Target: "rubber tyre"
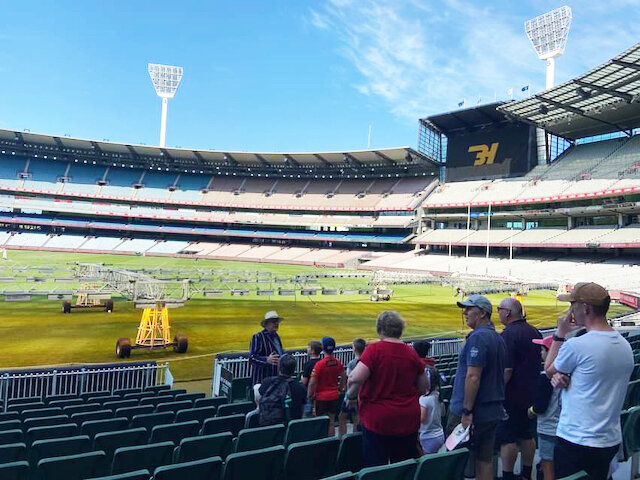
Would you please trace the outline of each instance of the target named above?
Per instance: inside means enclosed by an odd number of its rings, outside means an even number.
[[[68,301],[63,301],[62,306],[63,313],[66,314],[71,313],[71,303]]]
[[[174,338],[174,351],[181,354],[186,352],[188,348],[188,343],[187,336],[183,334],[177,334]]]
[[[131,343],[130,338],[122,337],[117,340],[116,345],[116,356],[123,359],[125,358],[129,358],[131,353]]]
[[[113,312],[114,307],[114,303],[113,300],[109,299],[110,300],[106,300],[104,306],[105,304],[105,312],[109,313]]]

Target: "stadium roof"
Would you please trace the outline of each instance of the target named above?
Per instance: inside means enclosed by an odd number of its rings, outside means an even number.
[[[640,125],[640,43],[639,43],[602,65],[579,77],[526,99],[507,103],[498,107],[499,111],[514,118],[533,124],[551,133],[571,140],[591,136],[619,131],[629,132]]]
[[[132,163],[142,167],[151,165],[179,169],[193,169],[202,170],[225,166],[250,167],[308,167],[332,168],[348,166],[355,168],[388,167],[414,165],[423,165],[429,168],[436,168],[440,166],[419,152],[409,147],[403,147],[348,151],[293,153],[252,152],[221,150],[199,150],[179,148],[163,148],[155,146],[116,143],[108,141],[98,141],[7,130],[0,130],[0,146],[21,149],[37,149],[51,158],[57,154],[61,159],[68,160],[74,156],[90,157],[98,163]]]
[[[503,123],[513,122],[509,118],[502,113],[497,111],[497,107],[504,104],[506,102],[496,102],[469,108],[463,109],[435,115],[420,119],[421,123],[434,127],[439,131],[447,136],[481,129],[488,126],[494,126]]]

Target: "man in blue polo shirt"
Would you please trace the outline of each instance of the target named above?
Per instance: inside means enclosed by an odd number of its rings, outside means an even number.
[[[509,417],[500,424],[497,434],[497,439],[501,449],[503,480],[513,480],[514,476],[513,472],[519,448],[522,454],[521,463],[521,475],[524,480],[530,480],[536,447],[534,438],[535,434],[535,422],[528,417],[528,407],[533,404],[534,389],[537,384],[540,367],[540,346],[531,340],[543,338],[540,332],[525,320],[522,305],[516,298],[504,298],[497,309],[501,323],[505,326],[501,336],[505,342],[507,353],[507,360],[505,372],[505,409]]]
[[[472,425],[469,449],[473,452],[475,460],[475,475],[478,480],[493,480],[493,450],[497,428],[504,415],[503,405],[505,393],[504,375],[506,356],[506,348],[503,340],[497,333],[491,321],[492,305],[486,298],[480,295],[470,295],[467,300],[457,303],[458,307],[462,308],[465,321],[472,331],[466,338],[466,342],[459,355],[458,364],[451,400],[449,417],[447,427],[447,436],[459,422],[464,426]]]

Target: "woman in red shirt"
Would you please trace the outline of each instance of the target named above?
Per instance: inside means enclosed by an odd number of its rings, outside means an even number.
[[[365,466],[383,465],[417,457],[417,436],[420,425],[420,414],[419,397],[425,393],[427,388],[427,379],[420,359],[414,349],[400,340],[406,323],[396,311],[384,311],[377,318],[376,329],[381,341],[371,344],[364,352],[358,364],[348,377],[348,401],[356,401],[355,392],[359,389],[359,403],[360,419],[363,435],[363,458]]]

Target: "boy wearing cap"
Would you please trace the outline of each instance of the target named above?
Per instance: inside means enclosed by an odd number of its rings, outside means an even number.
[[[550,380],[543,370],[539,376],[534,395],[533,402],[528,411],[530,419],[537,418],[538,449],[539,449],[540,464],[544,480],[554,480],[554,449],[556,441],[556,430],[561,407],[560,397],[561,389],[552,387]],[[553,336],[548,336],[543,339],[532,339],[533,343],[541,346],[541,351],[540,356],[545,363],[553,340]]]
[[[282,319],[276,311],[265,312],[264,319],[261,323],[263,330],[253,335],[250,343],[249,352],[249,361],[252,367],[252,385],[260,384],[264,377],[278,376],[278,364],[279,358],[284,352],[281,340],[277,332],[280,323]]]
[[[554,451],[554,469],[556,478],[568,476],[583,470],[594,480],[607,480],[610,463],[619,448],[622,438],[619,418],[627,387],[633,368],[633,354],[629,343],[607,323],[606,316],[610,302],[609,294],[602,286],[592,283],[577,283],[570,294],[559,295],[557,300],[570,302],[570,308],[567,314],[559,317],[557,327],[545,365],[546,373],[552,377],[552,384],[563,388],[561,397],[562,407],[556,432],[557,440]],[[568,333],[583,325],[588,333],[566,340]]]
[[[504,341],[496,331],[491,321],[492,305],[486,298],[480,295],[470,295],[466,301],[457,302],[458,307],[462,308],[466,323],[473,330],[466,338],[465,344],[459,355],[458,364],[450,406],[450,412],[447,427],[447,436],[460,423],[465,427],[472,426],[470,443],[469,447],[473,452],[475,460],[475,475],[478,480],[493,480],[493,451],[497,428],[504,415],[503,405],[505,394],[505,382],[504,375],[506,356],[506,347]]]
[[[317,362],[314,367],[308,387],[307,395],[310,403],[315,402],[315,416],[329,415],[329,423],[328,436],[333,436],[335,433],[334,421],[338,410],[340,393],[344,392],[346,383],[346,377],[344,367],[340,361],[333,354],[336,346],[335,341],[332,337],[323,337],[322,342],[323,350],[325,354],[324,358]],[[341,431],[340,434],[347,433]]]

